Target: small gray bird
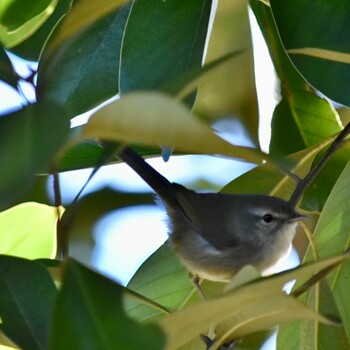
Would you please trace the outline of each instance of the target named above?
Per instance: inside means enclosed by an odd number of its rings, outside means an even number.
[[[298,221],[302,220],[306,217],[300,214],[287,202],[279,198],[265,195],[239,195],[215,193],[197,193],[178,184],[170,182],[153,168],[140,156],[128,146],[118,151],[118,157],[132,168],[157,194],[164,204],[169,218],[169,240],[172,247],[182,262],[194,276],[215,281],[229,281],[239,269],[248,264],[252,265],[263,274],[288,252],[295,234]]]

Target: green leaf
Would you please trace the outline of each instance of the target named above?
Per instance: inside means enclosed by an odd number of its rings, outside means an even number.
[[[350,343],[347,338],[343,323],[337,327],[334,327],[321,323],[316,320],[303,320],[290,324],[281,326],[278,332],[277,341],[278,348],[286,350],[302,349],[306,348],[315,349],[349,349]],[[321,280],[318,284],[310,289],[300,300],[310,308],[323,314],[332,315],[332,317],[340,319],[339,312],[334,296],[333,292],[328,284],[327,280]],[[346,261],[344,265],[349,264]]]
[[[350,44],[348,39],[350,32],[348,21],[350,10],[350,3],[346,1],[334,1],[322,0],[315,2],[311,0],[296,0],[292,2],[287,0],[271,0],[271,7],[283,45],[293,63],[311,85],[333,100],[346,105],[350,106]]]
[[[99,159],[103,156],[104,149],[99,143],[93,140],[85,140],[78,143],[73,146],[65,152],[59,162],[58,169],[61,172],[80,169],[91,167],[95,167],[98,163]]]
[[[321,344],[324,348],[345,348],[349,347],[350,341],[350,303],[347,297],[348,279],[350,271],[350,266],[349,262],[345,262],[327,277],[328,285],[316,286],[317,290],[312,290],[305,298],[305,302],[312,306],[315,310],[326,310],[330,308],[335,314],[336,307],[331,305],[336,302],[343,324],[343,328],[338,330],[320,329],[321,326],[317,322],[299,323],[281,328],[278,335],[278,341],[282,349],[301,349],[308,345],[317,343]],[[350,222],[346,218],[348,210],[348,202],[350,199],[350,164],[348,164],[340,176],[326,202],[319,219],[313,235],[319,256],[323,258],[343,251],[349,248],[350,234]],[[313,258],[313,254],[310,248],[305,260],[310,262]],[[303,334],[303,338],[297,338],[297,334]],[[293,339],[293,343],[289,343],[289,339]],[[328,334],[332,330],[333,336]],[[319,329],[316,334],[314,329]],[[339,344],[344,347],[338,347]]]
[[[110,141],[119,141],[131,143],[141,143],[150,146],[164,146],[175,147],[178,151],[194,153],[221,154],[247,160],[251,162],[262,162],[263,156],[258,150],[251,148],[234,146],[225,141],[215,134],[212,129],[197,118],[182,104],[164,94],[153,92],[135,92],[126,95],[96,112],[85,126],[82,134],[83,138],[98,138]]]
[[[39,57],[46,41],[53,29],[62,18],[66,14],[70,7],[73,0],[59,0],[53,12],[50,16],[40,28],[27,39],[9,50],[14,53],[14,54],[26,60],[33,61],[39,61]]]
[[[196,303],[165,317],[160,323],[168,336],[167,350],[175,349],[216,325],[217,341],[212,349],[216,349],[227,340],[240,338],[245,335],[283,323],[294,321],[300,319],[308,319],[317,320],[326,324],[336,325],[334,321],[321,315],[306,307],[295,298],[287,295],[282,291],[283,285],[290,280],[310,277],[312,274],[336,263],[340,263],[350,258],[350,253],[333,258],[323,260],[266,278],[260,279],[254,283],[243,286],[223,295],[213,299]]]
[[[233,118],[241,123],[246,129],[254,144],[258,146],[258,130],[259,118],[254,67],[254,62],[252,42],[252,36],[249,15],[249,10],[246,0],[236,0],[234,1],[218,1],[213,2],[213,7],[217,6],[214,21],[210,27],[210,39],[208,43],[208,48],[206,56],[206,62],[210,62],[232,51],[243,50],[242,54],[235,59],[229,61],[207,75],[199,87],[195,105],[195,110],[206,116],[210,116],[210,120],[219,120],[223,118]]]
[[[281,100],[273,113],[270,149],[271,154],[284,155],[291,154],[324,141],[341,130],[341,125],[339,117],[332,105],[326,100],[316,95],[312,88],[306,83],[304,79],[292,64],[282,46],[270,8],[257,0],[251,1],[252,8],[257,19],[269,49],[270,54],[280,80]]]
[[[150,323],[161,320],[164,316],[170,312],[180,309],[201,299],[192,282],[187,269],[179,260],[173,251],[166,242],[143,263],[137,271],[127,286],[129,290],[136,292],[145,299],[126,294],[125,304],[125,308],[128,314],[138,321]],[[206,281],[202,281],[201,288],[206,297],[211,297],[223,292],[224,283]],[[157,305],[151,303],[156,301]]]
[[[284,154],[293,153],[321,142],[325,139],[339,132],[342,128],[338,114],[327,99],[319,98],[315,93],[304,90],[296,90],[290,89],[288,97],[284,97],[274,111],[272,123],[272,135],[270,146],[271,153],[279,154]]]
[[[68,39],[55,49],[52,49],[52,41],[47,45],[43,53],[38,74],[38,89],[39,99],[43,97],[65,105],[71,116],[76,116],[94,107],[118,93],[118,82],[120,47],[124,28],[130,6],[126,6],[103,17]],[[55,32],[59,34],[69,20],[72,12],[62,22]]]
[[[330,256],[336,252],[340,252],[349,248],[350,236],[350,222],[347,218],[348,206],[347,204],[350,199],[350,163],[348,163],[335,185],[325,205],[314,231],[314,236],[320,257]],[[338,268],[336,272],[330,274],[328,280],[335,299],[338,305],[348,338],[350,341],[350,302],[346,296],[347,277],[350,272],[350,264],[346,263]],[[310,261],[310,252],[308,258]]]
[[[121,93],[137,89],[159,89],[183,73],[188,71],[195,67],[201,67],[211,8],[211,0],[195,0],[189,1],[175,0],[171,1],[145,0],[133,1],[132,9],[128,19],[122,44],[120,70],[120,89]]]
[[[286,167],[289,171],[302,178],[309,172],[314,160],[318,153],[328,146],[332,139],[330,139],[320,144],[291,155],[287,157],[281,162],[279,167],[277,163],[268,162],[251,170],[235,179],[224,187],[220,192],[228,193],[245,194],[250,193],[263,194],[267,194],[279,197],[288,200],[295,189],[295,181],[281,170],[281,168]]]
[[[0,345],[0,350],[16,350],[19,348],[13,344],[8,344],[8,338],[7,338],[4,340],[6,345]],[[0,333],[0,340],[2,343],[2,336]],[[7,346],[7,344],[9,345],[11,346]]]
[[[0,250],[0,254],[4,254],[21,257],[29,259],[54,258],[56,251],[56,228],[58,212],[58,208],[36,203],[28,203],[18,205],[0,213],[0,237],[1,243]]]
[[[178,310],[194,292],[194,288],[191,282],[186,268],[180,262],[168,245],[165,243],[143,263],[131,280],[127,287],[132,290],[160,304],[169,310]],[[153,308],[148,305],[137,300],[130,300],[126,298],[125,305],[127,313],[135,319],[142,322],[145,321],[149,322],[160,319],[164,314],[161,310]]]
[[[56,51],[62,45],[63,45],[94,23],[118,9],[128,1],[124,0],[113,0],[101,2],[97,2],[89,0],[76,0],[71,9],[58,28],[51,39],[49,48],[48,57]]]
[[[317,95],[291,63],[289,58],[283,48],[271,13],[271,9],[260,1],[252,0],[251,5],[265,38],[266,42],[280,81],[282,99],[274,111],[272,123],[272,131],[270,147],[270,153],[278,155],[284,155],[292,153],[318,143],[322,142],[342,129],[341,123],[337,113],[329,102]],[[312,210],[321,210],[335,182],[349,159],[349,149],[347,144],[333,156],[306,192],[304,198],[303,207]]]
[[[5,0],[5,1],[0,8],[0,40],[5,47],[10,48],[22,42],[31,35],[44,23],[54,10],[57,4],[58,0],[37,0],[29,2],[18,0]]]
[[[11,62],[4,49],[0,48],[0,80],[4,81],[15,89],[17,90],[17,87],[18,79],[15,72]]]
[[[302,320],[304,321],[295,322],[291,324],[281,326],[278,333],[277,342],[278,349],[291,350],[308,348],[313,349],[345,349],[349,348],[349,342],[347,339],[344,326],[333,327],[313,320]],[[307,300],[302,298],[303,302],[312,309],[316,310],[319,312],[337,317],[339,313],[333,294],[326,280],[322,280],[319,284],[309,290],[307,294]]]
[[[56,288],[49,274],[43,266],[37,263],[23,259],[6,256],[0,256],[0,315],[2,322],[0,325],[1,330],[14,342],[22,349],[30,350],[47,349],[51,314],[57,292]]]
[[[69,131],[69,122],[65,116],[65,112],[58,105],[51,103],[44,102],[27,106],[17,112],[4,116],[0,118],[0,146],[1,150],[0,159],[0,166],[2,170],[0,177],[0,209],[6,208],[14,203],[29,190],[34,180],[33,175],[40,173],[48,173],[49,167],[55,154],[65,141]]]
[[[314,232],[314,237],[318,250],[319,256],[324,257],[338,253],[347,249],[349,245],[350,235],[350,220],[347,220],[348,202],[350,199],[350,164],[349,162],[338,179],[329,196],[321,214]],[[311,251],[309,255],[309,261],[311,258]],[[330,285],[334,285],[332,281]]]
[[[62,287],[58,296],[53,315],[50,350],[103,349],[119,349],[138,350],[146,347],[152,349],[162,349],[164,344],[164,337],[159,329],[154,325],[140,326],[134,321],[126,317],[122,305],[123,287],[77,263],[70,259],[65,266]]]
[[[337,180],[340,175],[344,169],[349,159],[350,155],[350,142],[346,140],[343,144],[339,151],[335,153],[325,166],[309,188],[305,191],[305,196],[308,200],[305,207],[309,208],[310,210],[314,210],[321,211]],[[315,163],[322,156],[320,155],[316,158]]]
[[[167,84],[162,87],[162,92],[163,91],[171,95],[175,95],[178,99],[183,99],[189,95],[190,93],[195,91],[200,80],[205,79],[206,75],[216,68],[220,67],[223,64],[228,60],[242,53],[239,51],[235,51],[221,57],[217,59],[207,63],[203,66],[196,66],[190,70],[178,76]]]

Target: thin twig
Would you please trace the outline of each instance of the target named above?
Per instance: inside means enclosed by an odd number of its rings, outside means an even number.
[[[59,214],[60,214],[60,206],[62,206],[62,201],[59,180],[59,176],[57,172],[53,172],[53,181],[54,197],[55,205],[57,209],[58,214],[58,218],[56,226],[57,230],[57,258],[59,259],[63,259],[68,256],[69,252],[68,248],[69,250],[68,240],[66,236],[65,231],[64,225]]]
[[[350,121],[345,127],[338,135],[331,144],[321,159],[312,170],[308,173],[306,177],[297,182],[297,185],[289,201],[291,205],[296,206],[299,200],[302,196],[304,192],[320,172],[325,165],[331,157],[341,145],[346,137],[350,132]]]
[[[304,283],[301,286],[294,290],[291,294],[292,295],[297,298],[298,297],[307,291],[313,286],[320,281],[336,267],[342,262],[338,262],[336,263],[331,265],[323,269],[310,278]]]

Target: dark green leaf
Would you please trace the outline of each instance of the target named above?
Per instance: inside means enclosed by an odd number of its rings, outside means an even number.
[[[95,167],[98,163],[99,159],[103,156],[104,152],[103,148],[97,141],[91,140],[87,140],[77,144],[73,147],[65,152],[57,167],[59,172],[81,169],[91,167]]]
[[[104,156],[105,150],[100,143],[94,140],[87,140],[79,143],[75,145],[67,151],[65,153],[57,166],[57,170],[60,172],[80,169],[87,168],[92,168],[97,166],[97,165]],[[160,151],[159,147],[155,148],[142,146],[132,146],[139,154],[147,156],[159,155]],[[114,162],[119,162],[116,156],[109,161]]]
[[[7,256],[0,256],[0,315],[2,322],[0,328],[10,339],[23,349],[30,350],[47,349],[51,313],[53,308],[54,302],[57,292],[56,288],[49,274],[43,266],[35,262],[19,258]]]
[[[271,0],[271,7],[283,45],[292,61],[304,77],[317,89],[330,98],[338,102],[350,106],[350,43],[348,39],[350,35],[349,17],[350,13],[350,2],[346,1],[312,0]],[[318,52],[311,52],[310,49],[318,49]],[[291,50],[301,50],[305,51],[294,52]]]
[[[168,93],[173,95],[177,95],[181,98],[188,96],[188,94],[196,90],[198,84],[198,80],[203,77],[212,70],[220,66],[228,60],[242,53],[239,51],[235,51],[221,57],[211,62],[206,63],[203,67],[199,66],[196,66],[192,69],[178,76],[171,81],[163,87],[163,90]]]
[[[11,62],[4,49],[0,47],[0,80],[2,80],[11,86],[15,89],[17,89],[17,84],[18,80]]]
[[[50,350],[72,350],[119,349],[138,350],[144,348],[155,349],[162,349],[164,344],[164,337],[159,329],[153,325],[141,326],[125,316],[122,304],[123,287],[100,275],[86,268],[71,260],[66,264],[63,280],[63,284],[54,309],[52,334]]]
[[[38,75],[38,90],[39,100],[42,96],[65,105],[71,116],[81,114],[118,93],[118,74],[120,47],[126,18],[129,11],[129,5],[118,11],[113,12],[94,23],[65,42],[54,51],[48,43],[43,54]],[[63,21],[61,26],[65,26]]]
[[[6,10],[0,13],[1,17],[1,23],[5,26],[11,31],[15,30],[24,23],[30,20],[34,17],[38,15],[46,9],[53,1],[51,0],[33,0],[29,2],[18,0],[11,0],[6,2]]]
[[[347,164],[350,158],[350,143],[346,141],[338,152],[334,154],[332,158],[328,162],[314,181],[309,187],[305,193],[303,201],[303,207],[312,210],[321,211],[323,206],[333,189],[335,183]],[[315,163],[319,160],[322,155],[321,154],[315,159]]]
[[[291,109],[289,104],[287,100],[282,98],[282,99],[275,108],[273,114],[271,124],[271,130],[272,130],[269,148],[271,153],[278,155],[285,155],[294,153],[305,148],[305,143],[300,132],[300,130],[293,117]]]
[[[121,54],[120,79],[120,89],[122,93],[136,89],[150,89],[161,88],[183,73],[201,66],[211,7],[211,0],[197,0],[189,1],[175,0],[171,1],[145,0],[133,1],[133,6],[127,24]]]
[[[6,207],[12,204],[28,190],[33,183],[33,175],[42,172],[48,173],[49,167],[53,157],[58,150],[60,146],[64,143],[69,131],[69,122],[65,116],[65,111],[55,104],[43,102],[31,105],[25,107],[21,110],[0,118],[0,146],[1,150],[0,159],[0,167],[2,170],[0,176],[0,209]]]

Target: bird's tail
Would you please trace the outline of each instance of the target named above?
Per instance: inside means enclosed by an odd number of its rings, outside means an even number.
[[[119,158],[127,164],[149,185],[159,196],[162,200],[169,204],[174,204],[174,201],[177,202],[174,189],[173,184],[168,181],[164,176],[159,173],[152,167],[136,152],[129,147],[126,146],[120,150],[117,154],[118,158]]]

